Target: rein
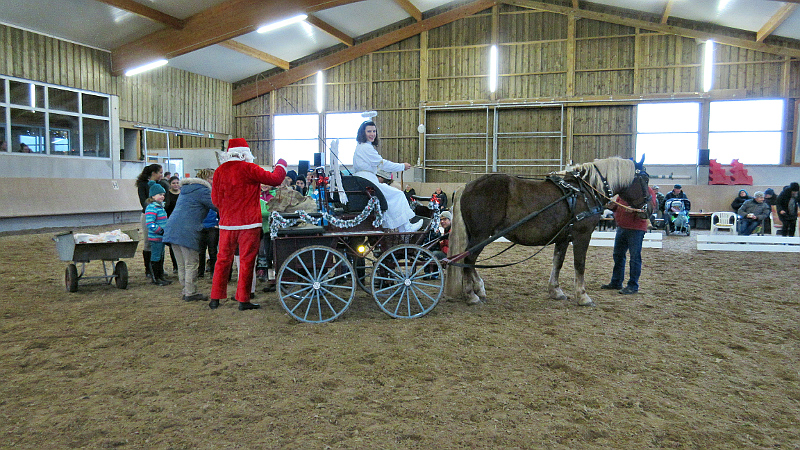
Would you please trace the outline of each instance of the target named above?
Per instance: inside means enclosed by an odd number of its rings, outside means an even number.
[[[559,177],[552,176],[545,178],[558,186],[565,194],[541,209],[531,213],[516,223],[498,232],[463,252],[451,258],[447,257],[441,261],[446,265],[467,268],[502,268],[522,263],[534,257],[555,241],[557,237],[576,222],[600,213],[605,203],[612,202],[623,208],[633,212],[640,212],[644,210],[628,207],[610,199],[612,194],[606,178],[595,168],[602,181],[606,192],[602,192],[583,178],[574,173],[573,174],[578,183],[579,187],[572,186]],[[456,262],[483,248],[493,242],[526,223],[548,209],[565,200],[567,201],[571,213],[578,193],[583,193],[585,202],[589,204],[587,194],[581,187],[586,186],[597,204],[595,207],[576,215],[573,213],[572,217],[542,248],[523,260],[511,263],[497,265],[471,264],[460,263]],[[517,244],[513,243],[507,248],[485,260],[498,256]]]

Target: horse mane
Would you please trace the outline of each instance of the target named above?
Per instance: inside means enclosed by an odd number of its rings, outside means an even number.
[[[633,160],[616,157],[601,159],[595,159],[593,162],[580,164],[568,167],[564,173],[573,173],[601,192],[605,192],[603,185],[602,178],[604,175],[612,192],[616,193],[628,186],[633,180],[635,169]]]

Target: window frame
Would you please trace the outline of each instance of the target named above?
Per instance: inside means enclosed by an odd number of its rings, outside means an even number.
[[[44,113],[43,139],[44,151],[40,153],[31,153],[40,156],[53,156],[61,158],[88,158],[106,160],[111,160],[113,155],[112,140],[112,124],[116,115],[111,106],[111,95],[97,92],[35,81],[12,76],[0,75],[0,83],[2,87],[0,98],[0,107],[2,111],[3,134],[0,138],[7,142],[8,148],[3,154],[22,154],[13,150],[14,145],[12,129],[16,126],[23,127],[27,125],[12,123],[11,116],[12,109]],[[74,136],[77,140],[79,150],[77,155],[69,155],[53,152],[50,137],[50,113],[65,116],[69,116],[78,118],[78,129]],[[106,156],[84,155],[85,138],[84,133],[84,119],[90,119],[102,121],[107,124],[107,132],[104,137],[106,147],[108,151]],[[36,105],[27,104],[11,103],[11,91],[10,86],[12,82],[32,85],[37,92],[41,92],[43,99],[35,98]],[[78,111],[76,112],[51,107],[49,98],[51,89],[77,93],[78,105]],[[84,96],[91,96],[105,100],[105,108],[109,115],[97,115],[84,112],[83,101]],[[56,131],[61,127],[54,127]]]

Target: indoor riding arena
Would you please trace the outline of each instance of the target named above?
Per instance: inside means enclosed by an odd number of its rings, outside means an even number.
[[[800,448],[800,234],[796,221],[800,175],[800,11],[795,1],[529,0],[199,1],[0,0],[0,252],[0,380],[0,448],[182,448],[349,449]],[[230,164],[253,165],[231,157],[245,147],[265,171],[287,175],[281,186],[261,192],[263,229],[250,302],[234,299],[239,281],[249,279],[247,243],[239,240],[237,265],[208,264],[189,302],[191,260],[152,259],[160,236],[152,225],[162,195],[178,218],[196,186],[215,200],[224,237],[231,215],[221,196]],[[527,218],[505,217],[475,263],[486,293],[471,302],[464,270],[467,228],[460,215],[472,182],[495,172],[561,186],[565,196]],[[615,244],[627,223],[605,209],[622,198],[645,225],[638,292],[628,295],[601,286],[611,284]],[[383,184],[348,185],[360,174],[359,149],[371,143],[383,165],[369,175],[407,194],[418,230],[386,227],[394,207]],[[486,223],[507,206],[536,204],[539,190],[483,193]],[[515,245],[512,226],[543,229],[538,214],[564,221],[545,245]],[[656,185],[664,195],[687,197],[685,209],[645,209],[625,196],[632,190],[648,197]],[[630,174],[601,173],[605,185],[579,180],[578,169],[616,159]],[[572,238],[558,280],[567,300],[551,299],[554,247]],[[588,223],[584,287],[594,306],[580,306],[581,231]],[[166,232],[200,233],[203,223],[163,218]],[[749,231],[743,205],[761,204],[763,192],[774,193]],[[212,286],[231,271],[225,298],[212,297]],[[220,260],[230,241],[220,238]],[[163,58],[153,69],[134,71]]]

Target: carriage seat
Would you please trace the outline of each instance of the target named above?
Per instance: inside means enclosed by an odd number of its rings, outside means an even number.
[[[342,186],[348,198],[348,204],[340,204],[338,193],[334,192],[333,197],[337,207],[341,207],[345,213],[360,213],[367,205],[371,196],[367,189],[371,189],[372,195],[378,197],[381,211],[386,211],[388,207],[386,200],[381,190],[373,183],[367,179],[356,176],[346,176],[342,175]]]

